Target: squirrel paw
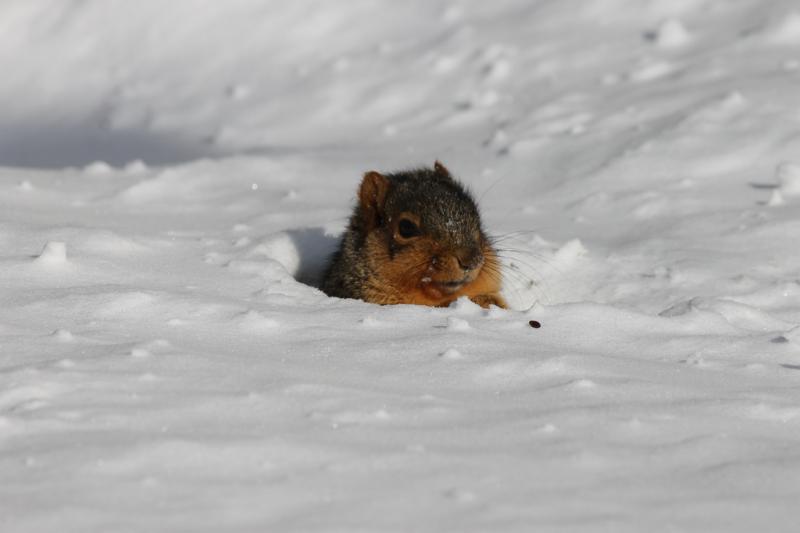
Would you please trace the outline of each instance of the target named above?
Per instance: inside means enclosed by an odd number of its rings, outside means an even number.
[[[504,299],[500,295],[496,294],[484,294],[471,297],[470,296],[470,300],[482,307],[487,309],[490,305],[494,305],[500,308],[506,309],[507,305]]]

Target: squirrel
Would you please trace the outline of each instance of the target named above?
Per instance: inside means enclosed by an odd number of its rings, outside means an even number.
[[[433,167],[386,174],[370,171],[364,175],[358,191],[358,201],[338,249],[332,257],[324,276],[321,290],[330,296],[358,299],[377,304],[416,304],[445,307],[463,295],[482,307],[497,306],[505,309],[507,305],[500,293],[502,280],[499,259],[483,229],[476,202],[463,185],[454,179],[444,165],[437,160]]]

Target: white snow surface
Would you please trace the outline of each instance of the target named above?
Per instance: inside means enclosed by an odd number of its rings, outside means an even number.
[[[185,531],[796,531],[800,510],[800,10],[794,0],[605,0],[211,1],[4,0],[0,7],[0,336],[0,532]],[[443,309],[376,305],[327,297],[313,286],[346,223],[362,172],[429,165],[442,160],[478,197],[487,229],[499,238],[511,310],[484,310],[465,300]]]

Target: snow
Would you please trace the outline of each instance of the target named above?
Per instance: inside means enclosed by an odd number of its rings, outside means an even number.
[[[8,0],[0,4],[0,98],[0,235],[0,531],[795,531],[800,487],[800,94],[800,16],[791,0],[431,1],[159,2]],[[446,309],[375,305],[329,298],[314,288],[347,220],[362,172],[432,164],[439,158],[474,191],[505,266],[505,295],[513,309],[482,309],[465,299]]]
[[[776,174],[778,189],[781,193],[790,196],[800,196],[800,164],[786,162],[782,162],[777,168]]]
[[[675,18],[666,20],[660,24],[657,30],[650,35],[655,43],[660,47],[665,48],[676,48],[684,46],[691,40],[691,36],[680,20]]]

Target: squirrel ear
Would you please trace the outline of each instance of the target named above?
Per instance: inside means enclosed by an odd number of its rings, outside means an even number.
[[[390,181],[386,176],[374,171],[369,171],[364,176],[359,191],[359,210],[364,221],[367,226],[367,229],[371,229],[379,225],[383,216],[386,196],[390,187]]]
[[[438,174],[447,177],[451,177],[449,170],[439,161],[437,159],[434,164],[434,171]]]

